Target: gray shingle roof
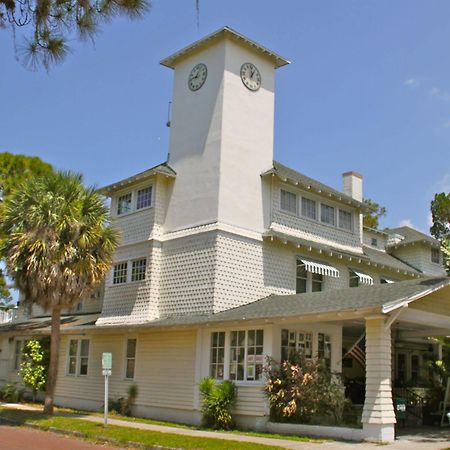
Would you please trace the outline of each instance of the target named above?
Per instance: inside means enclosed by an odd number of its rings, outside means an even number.
[[[379,265],[383,265],[394,269],[398,269],[401,271],[406,271],[410,273],[414,273],[418,274],[421,273],[420,271],[402,261],[387,253],[367,246],[363,246],[363,250],[365,255],[370,258],[370,261]]]
[[[69,316],[61,331],[88,328],[93,329],[143,328],[158,328],[198,326],[215,323],[291,317],[370,309],[376,309],[381,312],[394,309],[403,303],[418,299],[434,291],[450,285],[450,277],[429,277],[425,278],[387,284],[383,284],[311,293],[290,295],[272,295],[246,305],[211,315],[185,315],[175,316],[159,319],[136,325],[125,324],[121,325],[99,326],[93,326],[95,319],[99,315]],[[0,332],[11,331],[33,331],[38,329],[42,332],[49,330],[50,318],[40,318],[24,322],[0,326]]]
[[[159,173],[168,177],[175,178],[177,173],[165,162],[144,171],[122,180],[104,187],[103,187],[98,190],[106,195],[108,195],[131,184],[145,179],[155,175]]]
[[[358,201],[347,195],[339,191],[307,176],[288,167],[276,161],[273,161],[273,168],[263,173],[262,176],[273,174],[277,175],[279,178],[296,183],[301,187],[305,189],[310,189],[314,192],[318,193],[329,194],[334,200],[344,202],[363,209],[365,212],[366,207],[363,203]]]
[[[387,284],[382,284],[302,294],[288,295],[272,295],[247,305],[219,313],[210,317],[209,321],[226,321],[273,318],[278,318],[309,315],[324,313],[349,311],[368,308],[393,309],[405,301],[419,298],[433,291],[450,285],[450,278],[444,277],[430,277]]]
[[[398,234],[406,238],[399,242],[390,246],[404,245],[419,242],[425,242],[437,247],[440,245],[439,241],[430,236],[412,228],[405,226],[402,227],[392,228],[388,228],[384,230],[386,232],[390,235],[394,234]]]

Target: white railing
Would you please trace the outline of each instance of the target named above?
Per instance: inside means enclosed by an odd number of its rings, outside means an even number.
[[[12,322],[16,320],[17,316],[17,308],[13,308],[15,309],[5,310],[0,310],[0,324],[2,324]]]

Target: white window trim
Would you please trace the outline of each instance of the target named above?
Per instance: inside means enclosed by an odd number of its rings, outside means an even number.
[[[91,339],[84,337],[77,337],[69,336],[67,346],[66,369],[66,376],[73,377],[85,377],[89,376],[90,365],[91,357]],[[81,360],[81,340],[86,340],[89,342],[88,355],[87,354],[88,363],[87,374],[80,374]],[[77,340],[77,349],[76,360],[75,373],[69,373],[70,361],[70,344],[72,340]]]
[[[145,281],[146,281],[147,277],[148,263],[148,259],[145,255],[144,257],[140,257],[131,259],[128,262],[128,268],[127,275],[129,271],[129,277],[127,276],[127,283],[141,283]],[[133,262],[138,261],[142,261],[140,260],[144,260],[146,261],[145,265],[144,278],[140,280],[132,280]]]
[[[353,232],[354,228],[355,228],[354,223],[354,216],[353,212],[345,208],[338,207],[336,217],[337,215],[337,228],[343,231],[352,232]],[[350,214],[350,229],[341,227],[339,211],[341,211]]]
[[[290,188],[280,187],[279,192],[279,208],[281,212],[297,217],[298,217],[300,212],[299,209],[299,203],[300,195],[296,192]],[[281,203],[281,199],[282,191],[284,191],[294,195],[296,200],[295,201],[296,210],[295,212],[288,210],[282,208]]]
[[[131,214],[138,213],[154,207],[155,195],[155,183],[149,183],[136,187],[131,190],[121,192],[115,195],[111,204],[112,216],[116,218],[121,218],[127,216]],[[150,205],[137,209],[137,192],[147,188],[152,188],[151,197],[151,201]],[[131,207],[130,211],[119,214],[118,213],[119,198],[126,195],[131,193]]]
[[[148,254],[144,256],[136,257],[131,259],[118,261],[113,262],[113,267],[112,265],[109,281],[109,287],[117,287],[131,284],[140,283],[147,281],[148,272],[149,268],[149,259]],[[132,265],[133,261],[145,260],[146,260],[146,266],[145,275],[144,279],[140,280],[136,280],[132,281]],[[114,267],[120,264],[127,264],[126,281],[119,283],[114,283]]]
[[[263,358],[265,362],[267,355],[266,351],[267,341],[267,329],[262,326],[255,326],[253,327],[235,327],[226,329],[220,328],[208,330],[206,342],[208,346],[207,370],[207,376],[210,376],[211,356],[211,337],[213,332],[225,332],[225,343],[224,366],[224,375],[223,380],[217,380],[220,382],[224,380],[231,380],[236,385],[262,385],[265,383],[264,379],[258,380],[247,380],[247,359],[248,331],[259,330],[263,330]],[[231,331],[246,331],[245,342],[244,375],[244,380],[238,380],[230,379],[230,357],[231,353],[230,349],[231,341]]]
[[[431,247],[430,252],[430,260],[432,264],[435,264],[440,265],[441,263],[441,253],[439,249],[437,248]],[[438,257],[438,261],[434,261],[433,259],[433,255],[436,251],[438,253],[436,253]]]
[[[137,363],[136,365],[137,360],[138,348],[138,340],[137,336],[133,335],[129,335],[131,336],[127,336],[124,338],[123,351],[123,368],[122,379],[125,381],[135,381],[136,379]],[[130,340],[131,339],[135,339],[136,341],[135,354],[134,358],[135,362],[134,369],[133,378],[129,378],[126,376],[127,372],[127,362],[129,358],[127,356],[127,348],[128,340]]]

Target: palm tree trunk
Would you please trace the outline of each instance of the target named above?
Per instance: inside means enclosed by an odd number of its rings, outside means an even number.
[[[60,338],[60,325],[61,311],[60,307],[53,307],[52,311],[51,328],[50,357],[48,376],[46,387],[44,407],[44,414],[52,415],[54,406],[54,393],[56,384],[58,367],[58,362]]]

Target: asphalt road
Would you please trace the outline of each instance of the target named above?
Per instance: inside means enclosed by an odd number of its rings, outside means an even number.
[[[1,425],[0,428],[0,449],[3,450],[118,450],[118,447],[109,447],[105,445],[97,445],[86,442],[80,439],[59,435],[54,433],[41,431],[24,427],[6,426]]]

